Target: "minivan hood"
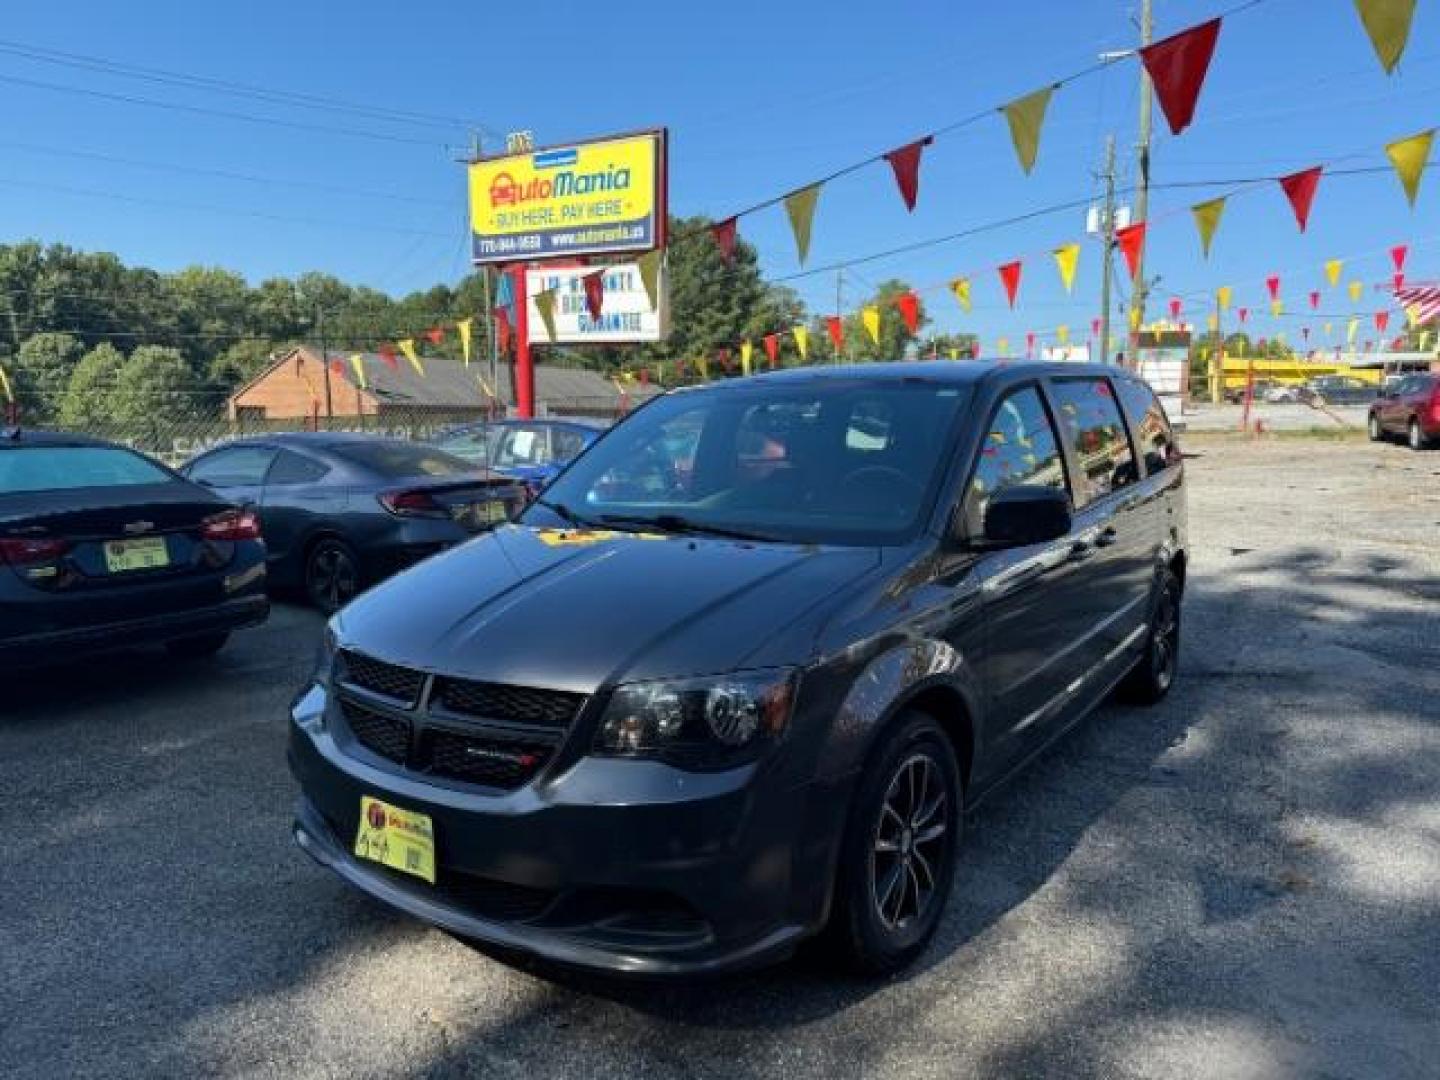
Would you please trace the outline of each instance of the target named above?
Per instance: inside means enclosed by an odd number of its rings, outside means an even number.
[[[342,645],[394,663],[472,679],[592,693],[605,682],[711,674],[736,669],[778,632],[816,609],[880,562],[876,549],[756,544],[701,537],[543,529],[510,524],[434,558],[365,593],[342,611],[336,625]],[[780,662],[797,664],[806,658],[798,654]]]

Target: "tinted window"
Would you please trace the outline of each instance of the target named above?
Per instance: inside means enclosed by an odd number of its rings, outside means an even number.
[[[328,466],[299,454],[281,450],[267,476],[267,482],[271,484],[294,484],[314,482],[322,478],[330,471]]]
[[[414,444],[378,440],[373,442],[360,442],[328,446],[331,452],[383,477],[442,476],[474,471],[475,464],[436,448]]]
[[[550,460],[545,429],[528,427],[511,427],[505,430],[497,442],[493,463],[501,467],[507,467],[545,464]]]
[[[558,462],[567,462],[577,456],[586,447],[586,440],[584,436],[573,430],[561,428],[556,428],[551,431],[553,459]]]
[[[1013,392],[1003,400],[992,417],[970,485],[971,498],[968,507],[968,526],[972,534],[979,534],[988,500],[998,491],[1021,485],[1049,487],[1065,491],[1067,487],[1064,466],[1053,426],[1037,390],[1031,387]]]
[[[1135,482],[1138,476],[1125,426],[1108,380],[1101,378],[1068,378],[1054,381],[1053,388],[1063,437],[1080,463],[1081,475],[1077,480],[1074,493],[1076,507],[1083,506]]]
[[[435,443],[440,450],[460,457],[475,464],[486,465],[490,463],[494,447],[501,430],[488,425],[455,433],[441,438]]]
[[[842,544],[895,543],[919,530],[932,507],[958,413],[970,391],[945,383],[884,381],[836,378],[752,388],[718,388],[669,395],[644,407],[587,450],[547,491],[547,500],[562,503],[589,520],[604,523],[608,514],[651,520],[675,514],[700,525],[735,529],[777,539]],[[530,513],[549,521],[543,508]]]
[[[219,450],[198,460],[187,469],[187,475],[193,480],[218,487],[252,485],[260,485],[276,453],[273,448],[258,446],[245,446]]]
[[[133,452],[107,447],[14,447],[0,451],[0,494],[47,491],[97,487],[102,488],[132,486],[173,482],[173,477],[155,464]]]
[[[1178,448],[1175,444],[1172,431],[1162,406],[1149,386],[1143,382],[1127,379],[1115,381],[1122,405],[1148,473],[1154,474],[1179,461]]]

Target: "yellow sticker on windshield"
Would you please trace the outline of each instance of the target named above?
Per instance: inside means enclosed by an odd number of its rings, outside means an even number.
[[[558,529],[536,529],[533,534],[544,544],[551,547],[582,546],[600,542],[621,535],[617,532],[604,530]]]

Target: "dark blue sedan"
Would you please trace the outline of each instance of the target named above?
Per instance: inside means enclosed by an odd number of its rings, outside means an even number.
[[[438,448],[501,474],[524,481],[534,491],[545,485],[599,436],[606,427],[602,423],[577,419],[553,420],[517,420],[479,422],[450,430],[433,442]]]
[[[162,644],[179,656],[202,656],[221,649],[233,629],[263,621],[269,611],[265,591],[265,552],[255,515],[132,450],[82,436],[11,431],[0,436],[0,667],[67,663],[82,655],[131,645]]]
[[[346,433],[279,433],[229,442],[194,459],[182,471],[193,480],[257,511],[268,548],[271,584],[301,588],[320,610],[335,611],[369,584],[504,521],[524,506],[527,496],[523,485],[431,446],[396,439]]]

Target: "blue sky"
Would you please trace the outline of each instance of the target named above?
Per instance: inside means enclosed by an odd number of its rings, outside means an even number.
[[[1122,0],[1046,0],[1006,4],[901,0],[882,6],[802,2],[477,4],[456,2],[309,4],[263,0],[231,5],[153,0],[127,5],[87,2],[12,5],[0,37],[0,240],[60,242],[166,270],[197,263],[230,267],[252,279],[319,269],[396,293],[460,278],[467,268],[463,169],[452,160],[468,140],[467,126],[448,122],[394,123],[154,83],[24,58],[10,47],[37,47],[485,125],[490,138],[524,127],[545,143],[661,124],[672,129],[672,209],[721,216],[1091,65],[1098,52],[1134,43],[1133,4]],[[1384,165],[1383,143],[1440,123],[1440,10],[1422,3],[1403,69],[1387,79],[1362,32],[1351,0],[1271,0],[1227,20],[1193,128],[1172,139],[1157,112],[1156,183],[1272,175],[1342,158],[1351,166]],[[999,114],[940,139],[925,153],[918,209],[906,214],[886,165],[878,163],[829,185],[821,194],[809,264],[813,269],[1095,194],[1104,135],[1117,135],[1124,183],[1131,181],[1138,71],[1131,60],[1067,86],[1054,96],[1035,173],[1021,175]],[[1440,180],[1432,172],[1412,212],[1392,174],[1322,180],[1308,233],[1301,237],[1276,184],[1260,186],[1231,201],[1208,263],[1202,261],[1187,206],[1228,187],[1154,192],[1149,265],[1163,277],[1151,314],[1177,294],[1198,320],[1204,296],[1220,283],[1235,286],[1237,305],[1265,309],[1264,277],[1279,272],[1289,312],[1301,313],[1328,257],[1347,257],[1345,276],[1374,285],[1389,280],[1389,247],[1410,243],[1409,278],[1440,277]],[[937,329],[974,329],[988,343],[1066,324],[1081,338],[1099,307],[1099,249],[1087,240],[1073,296],[1064,294],[1048,250],[1084,236],[1081,210],[852,267],[842,288],[847,309],[878,281],[897,276],[921,288]],[[759,247],[766,276],[784,280],[800,271],[782,208],[741,219],[740,233]],[[1175,32],[1232,6],[1225,0],[1155,0],[1157,35]],[[138,97],[318,126],[304,130],[112,101],[94,93]],[[833,271],[790,280],[814,309],[834,309],[836,278]],[[1021,255],[1027,259],[1018,310],[1007,311],[994,267]],[[966,317],[940,286],[960,272],[974,275],[975,311]],[[1304,317],[1268,318],[1251,316],[1259,334],[1285,328],[1297,341]],[[1327,293],[1321,317],[1340,324],[1353,307],[1343,292]],[[1381,294],[1368,290],[1361,312],[1385,306]]]

